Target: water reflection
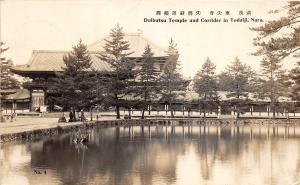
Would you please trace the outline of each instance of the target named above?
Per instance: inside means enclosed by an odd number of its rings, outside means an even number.
[[[29,143],[9,144],[2,145],[0,151],[0,185],[19,184],[64,184],[68,185],[79,184],[95,184],[100,185],[105,184],[122,185],[126,184],[143,185],[169,184],[176,185],[196,185],[200,184],[217,185],[226,184],[230,185],[249,184],[261,185],[270,184],[274,185],[291,184],[300,179],[300,127],[292,125],[288,126],[272,125],[222,126],[144,126],[109,128],[90,130],[89,143],[85,145],[72,143],[72,135],[62,135],[46,139],[33,141]],[[33,169],[44,171],[48,174],[35,174]]]

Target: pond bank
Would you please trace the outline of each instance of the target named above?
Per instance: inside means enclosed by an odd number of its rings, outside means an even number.
[[[24,131],[20,130],[16,130],[10,125],[11,129],[6,129],[6,132],[1,132],[0,139],[1,143],[5,142],[23,140],[30,140],[34,138],[46,136],[56,135],[62,133],[70,133],[97,127],[113,127],[122,126],[155,125],[172,125],[176,126],[185,125],[211,125],[209,124],[218,125],[247,125],[270,124],[283,124],[290,125],[299,124],[300,120],[296,119],[247,119],[243,118],[237,119],[222,119],[206,118],[208,119],[200,118],[181,118],[165,119],[160,118],[156,119],[148,119],[140,120],[142,119],[120,120],[107,120],[91,121],[83,123],[82,122],[66,123],[55,123],[44,125],[39,127],[37,124],[31,128],[26,128]],[[4,129],[4,127],[0,127],[0,129]]]

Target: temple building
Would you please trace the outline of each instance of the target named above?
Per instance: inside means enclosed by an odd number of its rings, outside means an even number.
[[[48,91],[49,79],[55,76],[55,72],[63,71],[62,69],[65,65],[62,57],[70,51],[41,50],[34,50],[30,59],[28,63],[24,65],[18,65],[13,67],[12,70],[15,73],[24,77],[29,77],[33,81],[23,86],[30,91],[30,95],[31,103],[30,107],[32,111],[41,106],[48,105],[51,111],[54,105],[50,98],[52,92]],[[124,39],[129,42],[130,46],[130,52],[134,52],[126,58],[136,61],[137,63],[141,61],[144,50],[148,44],[154,54],[154,56],[156,63],[156,68],[161,71],[167,58],[166,49],[163,48],[153,43],[142,35],[141,33],[137,33],[133,34],[125,34]],[[109,40],[109,36],[106,37],[91,44],[87,46],[91,57],[92,63],[92,69],[105,73],[110,71],[110,66],[105,62],[101,60],[97,56],[97,54],[102,51],[107,39]]]
[[[11,90],[11,92],[6,94],[2,97],[1,98],[1,107],[4,114],[21,113],[25,112],[29,112],[30,106],[30,92],[26,89],[13,89],[15,90]]]

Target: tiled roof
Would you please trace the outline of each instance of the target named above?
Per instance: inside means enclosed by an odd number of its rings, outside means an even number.
[[[30,98],[30,94],[29,90],[25,89],[19,89],[17,90],[16,91],[16,92],[12,94],[10,94],[4,97],[5,100],[21,100],[28,99]]]
[[[65,65],[63,61],[63,56],[69,52],[67,51],[59,51],[39,50],[34,50],[30,60],[28,64],[15,66],[14,65],[13,70],[28,71],[61,71],[62,69]],[[92,68],[97,70],[104,71],[109,71],[110,69],[109,65],[105,62],[100,60],[96,55],[98,54],[94,52],[90,52],[90,54],[92,62]]]
[[[34,50],[28,64],[15,66],[12,69],[15,71],[55,71],[61,71],[65,65],[63,61],[63,56],[70,51],[65,51],[43,50]],[[129,41],[131,50],[135,52],[128,57],[141,57],[147,44],[149,44],[155,57],[162,56],[166,56],[165,50],[154,44],[140,34],[126,34],[124,37],[125,40]],[[105,44],[105,40],[110,38],[106,37],[96,42],[88,45],[88,49],[90,53],[92,61],[92,68],[96,70],[103,71],[110,71],[110,66],[106,62],[102,61],[97,57],[97,53],[103,50],[102,49]]]
[[[132,33],[130,34],[125,34],[124,39],[124,40],[129,42],[130,46],[130,52],[135,52],[128,56],[131,57],[141,57],[147,44],[149,44],[151,49],[154,54],[154,57],[157,57],[166,56],[166,50],[157,45],[153,43],[149,40],[140,34],[138,33]],[[105,40],[111,40],[109,36],[106,36],[106,37],[95,42],[89,45],[88,46],[88,50],[91,51],[102,51],[104,46],[106,42]]]

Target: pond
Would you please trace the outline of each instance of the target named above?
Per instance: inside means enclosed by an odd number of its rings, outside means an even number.
[[[75,134],[65,134],[36,140],[28,142],[6,143],[1,145],[0,152],[0,185],[36,185],[45,184],[54,185],[61,184],[66,185],[87,184],[104,185],[108,184],[113,185],[209,185],[282,185],[296,184],[300,179],[300,127],[293,125],[256,125],[241,126],[231,125],[187,126],[141,126],[110,128],[99,128],[89,131],[89,141],[85,144],[75,144],[72,139]]]

